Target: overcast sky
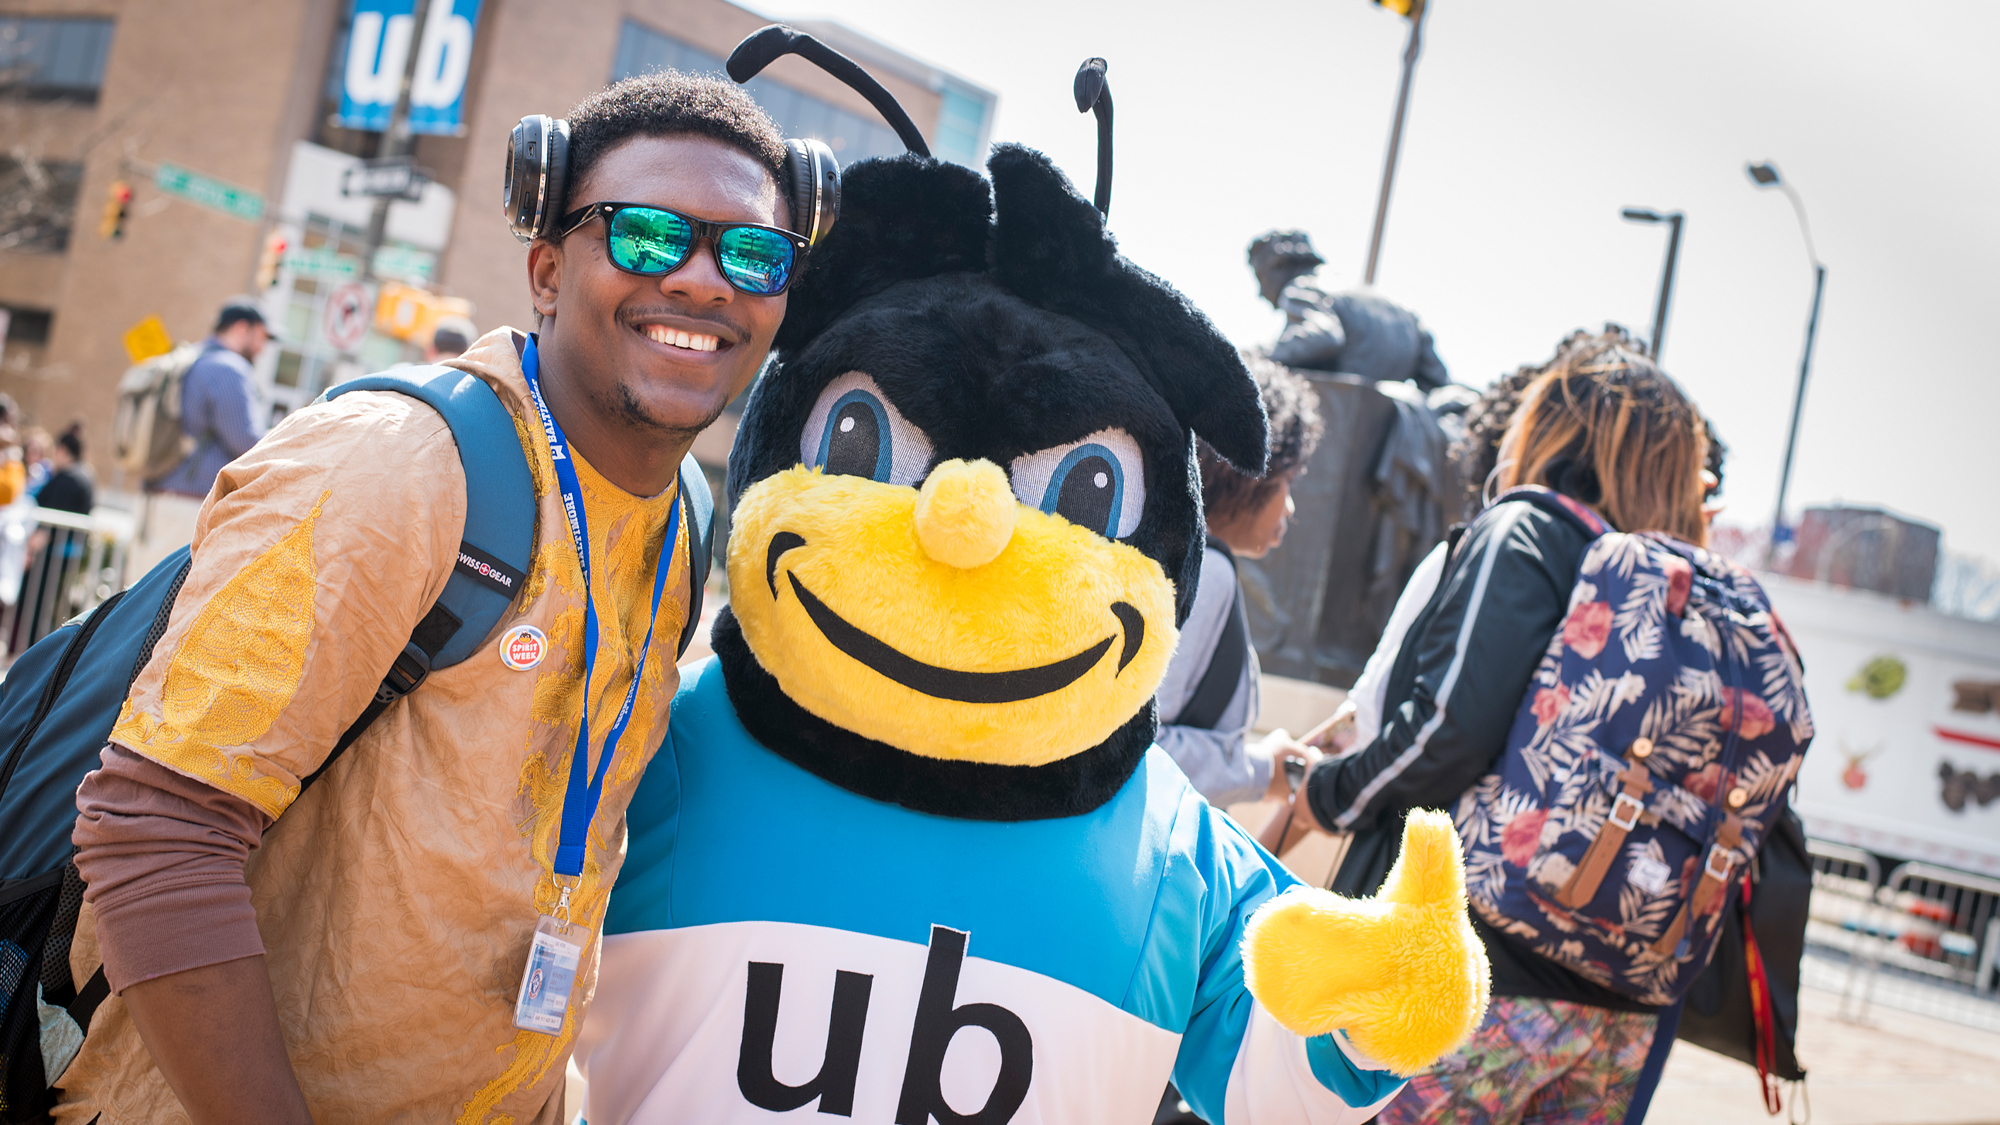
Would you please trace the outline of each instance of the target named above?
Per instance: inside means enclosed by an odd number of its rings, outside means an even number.
[[[1811,291],[1811,267],[1790,207],[1778,191],[1753,188],[1744,163],[1772,159],[1803,194],[1829,282],[1789,506],[1835,501],[1876,504],[1943,526],[1947,549],[2000,560],[2000,366],[1992,342],[2000,299],[2000,5],[1961,0],[1905,5],[1853,0],[1538,0],[1434,0],[1377,283],[1425,319],[1454,378],[1480,387],[1522,362],[1544,359],[1567,330],[1613,320],[1649,332],[1666,230],[1620,220],[1625,205],[1688,213],[1664,359],[1730,443],[1726,519],[1749,525],[1769,521]],[[1044,149],[1090,193],[1095,131],[1070,100],[1071,76],[1085,56],[1105,55],[1118,115],[1112,228],[1129,257],[1179,286],[1241,344],[1274,337],[1279,319],[1257,296],[1243,253],[1250,238],[1275,225],[1307,228],[1338,284],[1359,283],[1408,24],[1365,0],[1111,3],[1073,0],[944,5],[932,0],[751,0],[773,17],[832,17],[1000,92],[994,138]]]

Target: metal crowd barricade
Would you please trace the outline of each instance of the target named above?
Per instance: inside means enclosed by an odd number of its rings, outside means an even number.
[[[1840,1017],[1862,1022],[1874,1003],[2000,1031],[2000,880],[1920,862],[1903,862],[1882,879],[1875,857],[1859,849],[1811,839],[1814,882],[1806,973],[1809,982],[1841,993]]]
[[[1808,838],[1808,850],[1814,876],[1807,935],[1808,943],[1844,955],[1846,971],[1841,974],[1836,988],[1841,994],[1840,1017],[1858,1020],[1866,1004],[1866,988],[1872,980],[1872,967],[1879,961],[1881,936],[1886,927],[1887,913],[1877,898],[1882,879],[1878,862],[1872,854],[1860,848]]]
[[[2000,951],[2000,880],[1917,862],[1907,862],[1892,870],[1880,895],[1903,923],[1893,945],[1881,964],[1935,980],[1990,1003],[1996,1000],[1994,970]]]
[[[130,541],[129,519],[105,510],[86,515],[21,505],[0,513],[0,640],[8,662],[62,624],[123,588],[125,563]]]

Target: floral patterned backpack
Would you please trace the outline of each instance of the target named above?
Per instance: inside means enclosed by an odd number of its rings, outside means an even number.
[[[1567,613],[1530,684],[1495,769],[1461,798],[1454,816],[1465,848],[1470,903],[1487,922],[1569,969],[1643,1003],[1665,1006],[1681,998],[1707,964],[1720,933],[1721,910],[1783,806],[1783,798],[1813,733],[1798,661],[1765,593],[1748,572],[1720,557],[1664,535],[1615,533],[1587,507],[1545,489],[1515,489],[1499,498],[1532,502],[1582,522],[1595,537],[1583,555]]]

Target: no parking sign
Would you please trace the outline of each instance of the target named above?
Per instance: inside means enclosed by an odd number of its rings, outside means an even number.
[[[336,287],[329,295],[323,319],[325,339],[334,349],[341,352],[352,352],[358,347],[366,334],[373,316],[374,304],[365,287],[356,281]]]

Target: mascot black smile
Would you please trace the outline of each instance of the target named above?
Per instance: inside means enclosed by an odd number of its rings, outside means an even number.
[[[1305,888],[1195,791],[1153,741],[1156,692],[1193,596],[1203,535],[1194,435],[1255,472],[1267,441],[1257,391],[1232,347],[1180,294],[1120,256],[1105,228],[1109,147],[1102,150],[1095,207],[1038,152],[1002,145],[985,176],[929,157],[908,118],[857,66],[789,28],[765,28],[730,59],[738,82],[787,50],[806,56],[869,95],[914,151],[853,166],[840,181],[838,224],[814,245],[730,456],[729,606],[716,622],[713,659],[685,673],[667,737],[630,807],[628,855],[606,915],[601,975],[576,1054],[590,1081],[587,1120],[608,1123],[845,1118],[882,1124],[1149,1121],[1169,1078],[1209,1122],[1360,1122],[1476,1026],[1486,1003],[1486,962],[1466,918],[1457,840],[1446,817],[1415,814],[1396,870],[1378,899],[1355,902]],[[1094,59],[1077,83],[1108,144],[1109,97]]]

